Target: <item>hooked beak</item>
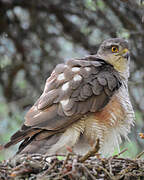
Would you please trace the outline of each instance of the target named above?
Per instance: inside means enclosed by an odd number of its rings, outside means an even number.
[[[128,49],[124,49],[123,51],[123,55],[122,56],[128,60],[130,56],[129,50]]]
[[[130,53],[129,52],[125,52],[127,53],[123,54],[123,57],[127,59],[128,60],[130,56]]]

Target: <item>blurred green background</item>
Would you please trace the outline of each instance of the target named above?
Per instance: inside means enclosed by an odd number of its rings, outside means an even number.
[[[50,74],[55,65],[70,58],[77,57],[81,57],[90,54],[95,54],[100,43],[105,39],[112,37],[123,37],[129,40],[131,47],[131,74],[129,82],[129,90],[136,116],[136,122],[129,137],[131,141],[127,143],[125,140],[120,149],[128,148],[128,151],[122,156],[133,157],[144,149],[144,140],[139,138],[139,133],[144,131],[144,3],[138,0],[75,0],[41,0],[0,0],[0,144],[3,144],[9,141],[11,135],[20,127],[24,120],[24,116],[27,111],[41,94],[44,86],[45,81]],[[17,145],[7,150],[0,152],[0,160],[6,159],[13,155],[16,151]]]

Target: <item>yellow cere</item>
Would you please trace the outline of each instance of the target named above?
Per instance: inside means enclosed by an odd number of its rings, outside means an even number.
[[[125,53],[129,51],[126,47],[123,51],[123,53]]]

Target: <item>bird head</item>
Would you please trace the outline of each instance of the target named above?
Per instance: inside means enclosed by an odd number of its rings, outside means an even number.
[[[110,64],[121,74],[128,77],[129,75],[129,67],[130,55],[129,51],[128,42],[125,40],[121,38],[113,38],[106,40],[101,44],[99,49],[97,53],[98,57],[99,57],[104,60]]]

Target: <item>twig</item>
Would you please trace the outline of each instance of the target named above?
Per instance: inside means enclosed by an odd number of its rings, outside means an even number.
[[[144,151],[143,151],[137,155],[135,159],[139,159],[144,153]]]
[[[65,160],[64,161],[62,168],[62,170],[63,170],[71,154],[69,153],[68,153]]]
[[[111,179],[112,180],[118,180],[115,178],[116,177],[112,175],[107,171],[108,170],[101,166],[98,167],[103,170]]]
[[[81,166],[87,173],[91,178],[92,180],[96,180],[96,179],[92,174],[92,172],[91,174],[87,167],[83,164],[78,163],[77,165]]]
[[[63,171],[68,160],[71,154],[69,153],[68,153],[65,160],[64,161],[62,167],[61,172],[58,176],[57,179],[61,179],[61,176],[63,175],[64,175],[65,172]],[[70,172],[69,170],[68,172]],[[62,175],[61,175],[61,174],[62,174]]]
[[[64,154],[53,154],[49,155],[44,155],[45,160],[47,157],[54,157],[61,156],[66,157],[66,155]],[[70,153],[71,155],[75,155],[76,154]]]
[[[112,170],[112,168],[111,163],[113,159],[118,157],[118,156],[122,154],[129,149],[126,148],[117,154],[109,158],[108,161],[110,171],[109,175],[112,177],[114,177]],[[120,177],[116,178],[119,179],[119,178]]]
[[[127,168],[121,170],[118,174],[119,178],[121,175],[125,175],[127,172],[132,171],[131,166],[130,164]],[[120,176],[119,177],[119,175],[120,175]]]
[[[100,148],[99,144],[99,140],[98,138],[93,148],[89,151],[87,152],[89,153],[87,153],[82,157],[78,160],[82,163],[90,157],[95,155],[99,150]]]
[[[56,178],[53,179],[55,180],[59,180],[66,176],[70,175],[71,174],[75,173],[75,171],[70,171]]]
[[[112,168],[111,163],[113,158],[111,158],[111,160],[110,158],[108,162],[109,166],[110,174],[113,176]]]
[[[43,177],[55,167],[56,163],[56,161],[54,161],[54,162],[43,174],[39,177],[42,178]]]
[[[112,157],[112,158],[116,158],[128,150],[126,147],[124,150],[123,150],[119,153],[113,156]]]

